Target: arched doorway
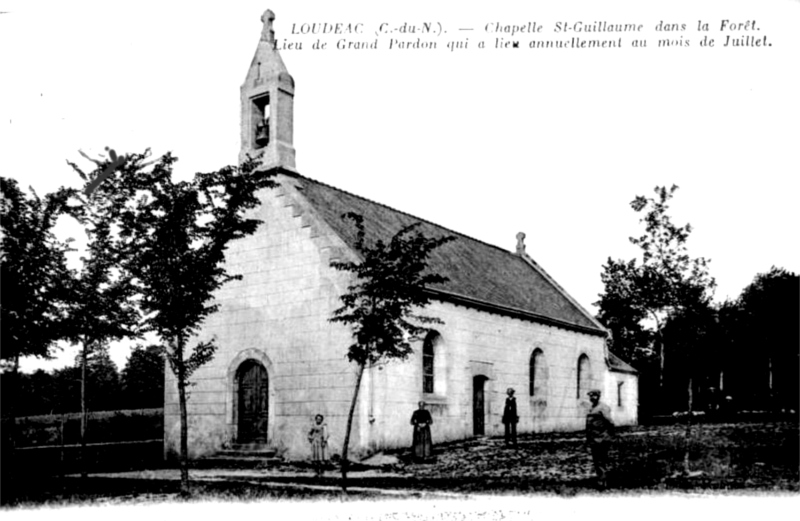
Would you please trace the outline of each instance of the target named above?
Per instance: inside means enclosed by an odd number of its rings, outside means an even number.
[[[251,359],[243,362],[239,367],[236,374],[237,384],[237,443],[267,443],[268,413],[268,375],[266,369],[260,362]]]
[[[477,436],[485,434],[485,382],[489,379],[483,375],[477,375],[473,377],[473,434]]]

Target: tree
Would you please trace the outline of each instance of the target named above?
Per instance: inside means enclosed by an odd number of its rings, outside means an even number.
[[[82,369],[82,355],[79,351],[75,358],[74,364],[49,373],[39,370],[30,375],[21,374],[21,394],[27,398],[21,410],[22,415],[58,414],[82,412],[81,388],[85,383],[86,391],[85,410],[91,411],[117,410],[121,395],[120,378],[116,364],[108,356],[108,346],[102,345],[92,351],[87,360],[85,378]]]
[[[59,217],[68,211],[69,192],[63,189],[40,198],[33,190],[29,196],[21,190],[15,180],[0,177],[0,284],[0,357],[4,371],[10,370],[10,380],[6,380],[6,390],[3,394],[2,412],[7,423],[2,430],[3,472],[2,480],[6,493],[12,492],[6,487],[14,480],[10,474],[13,470],[13,450],[16,434],[16,408],[15,399],[19,397],[18,386],[19,364],[20,357],[31,356],[49,358],[56,343],[62,336],[64,302],[68,301],[66,253],[69,249],[68,243],[58,240],[52,231]]]
[[[163,348],[159,345],[150,345],[146,347],[140,345],[135,347],[131,353],[126,365],[122,372],[122,384],[124,396],[124,403],[127,408],[135,409],[146,408],[157,408],[163,406],[164,400],[164,365]]]
[[[74,193],[80,204],[74,215],[84,227],[88,239],[86,255],[81,257],[82,267],[76,271],[71,271],[70,284],[73,298],[68,310],[69,340],[81,347],[80,363],[81,373],[81,459],[85,450],[87,424],[86,385],[88,359],[95,351],[111,341],[137,336],[138,312],[134,303],[136,289],[129,274],[119,269],[122,258],[121,246],[118,235],[112,232],[112,223],[106,218],[114,201],[106,193],[86,189]],[[68,162],[87,186],[94,186],[111,167],[109,161],[97,162],[97,169],[88,175],[75,164]],[[124,166],[125,157],[114,162],[115,167]],[[82,473],[85,477],[85,468]]]
[[[666,320],[663,329],[663,336],[665,347],[669,360],[665,367],[666,378],[664,387],[667,403],[672,410],[678,410],[689,402],[696,408],[698,403],[698,393],[710,384],[709,377],[712,372],[711,366],[717,366],[715,343],[717,339],[717,311],[710,302],[704,301],[689,304],[674,311]]]
[[[745,332],[740,310],[736,300],[727,299],[718,305],[716,310],[717,318],[716,338],[714,344],[715,351],[717,356],[717,363],[711,367],[712,382],[711,386],[719,391],[718,401],[721,401],[730,389],[732,383],[731,376],[740,372],[739,367],[747,363],[738,353],[740,343],[738,339],[742,337]]]
[[[800,364],[800,276],[781,268],[773,267],[768,272],[757,274],[752,283],[743,290],[736,303],[738,312],[736,317],[739,321],[739,333],[735,338],[737,355],[748,362],[739,369],[747,374],[740,375],[740,394],[748,397],[751,407],[768,403],[771,409],[797,409],[799,390],[798,368]]]
[[[701,354],[713,328],[714,314],[710,305],[711,293],[715,283],[708,273],[708,259],[689,257],[686,243],[692,230],[691,225],[676,226],[668,215],[669,203],[678,188],[675,184],[669,188],[656,186],[655,197],[638,196],[630,203],[635,212],[645,212],[639,221],[646,226],[642,236],[629,238],[630,242],[641,249],[643,257],[626,262],[609,259],[602,274],[606,290],[599,301],[601,321],[604,317],[612,325],[622,328],[617,337],[624,340],[640,336],[646,330],[657,349],[645,351],[645,359],[658,356],[657,373],[658,388],[657,395],[663,404],[670,405],[670,396],[680,396],[679,391],[668,392],[665,386],[665,364],[668,340],[674,357],[683,363],[674,364],[684,369],[686,381],[686,403],[687,409],[683,474],[691,475],[689,467],[689,443],[692,435],[691,418],[694,405],[694,387],[696,383],[696,369],[702,359]],[[627,322],[618,318],[628,317]]]
[[[122,389],[119,371],[116,365],[110,357],[108,344],[104,343],[95,346],[85,358],[81,352],[75,358],[75,368],[80,371],[80,408],[81,412],[92,411],[118,410],[122,394]]]
[[[32,356],[49,358],[55,343],[63,336],[64,316],[63,304],[69,300],[66,254],[69,250],[68,243],[57,239],[52,231],[58,219],[68,211],[69,191],[63,189],[41,198],[31,190],[31,195],[26,195],[15,180],[0,177],[0,226],[2,241],[0,256],[0,358],[17,373],[19,357]]]
[[[151,170],[143,170],[147,153],[130,157],[125,167],[112,174],[96,189],[111,200],[107,214],[110,222],[117,224],[125,247],[122,264],[142,295],[140,305],[144,314],[143,331],[154,331],[166,347],[166,357],[178,387],[181,423],[180,446],[181,494],[189,494],[187,401],[191,377],[196,370],[213,358],[216,348],[212,338],[190,346],[191,338],[198,333],[205,318],[220,307],[213,300],[214,292],[229,281],[241,279],[240,275],[230,274],[224,264],[226,248],[230,242],[254,233],[261,221],[244,217],[245,212],[258,205],[257,190],[273,186],[272,172],[256,171],[254,162],[248,162],[240,167],[227,167],[212,173],[198,174],[190,181],[174,182],[171,171],[176,160],[170,153],[158,159]]]
[[[38,415],[53,414],[59,411],[59,401],[61,394],[56,380],[52,374],[40,369],[31,374],[19,373],[18,390],[19,396],[25,396],[25,400],[20,401],[17,405],[16,412],[19,417]],[[4,388],[3,392],[10,393],[14,390]]]
[[[614,352],[640,368],[650,361],[654,353],[652,346],[652,332],[646,329],[643,324],[648,317],[648,313],[643,307],[630,305],[638,296],[639,291],[635,284],[636,260],[626,261],[608,259],[601,277],[605,287],[605,292],[598,303],[600,311],[597,317],[611,333],[609,343]]]
[[[645,212],[639,221],[646,226],[642,236],[629,238],[630,242],[641,249],[641,258],[628,261],[608,259],[601,275],[605,290],[597,304],[600,309],[598,318],[611,329],[613,348],[622,353],[636,353],[646,365],[657,356],[656,372],[659,391],[663,391],[665,358],[664,329],[667,318],[681,310],[708,303],[715,284],[714,280],[708,273],[708,259],[689,257],[686,243],[692,230],[691,225],[675,226],[668,213],[669,203],[678,187],[674,185],[670,188],[656,186],[655,197],[638,196],[630,203],[635,212]],[[645,345],[631,345],[631,341],[638,341],[651,340]]]
[[[425,290],[429,286],[446,282],[446,277],[426,271],[428,258],[432,251],[454,238],[452,237],[428,238],[418,230],[419,223],[404,227],[394,235],[388,243],[378,240],[372,245],[367,244],[362,216],[351,212],[342,216],[353,221],[357,229],[355,249],[360,257],[359,261],[334,261],[330,263],[336,269],[351,273],[354,279],[347,292],[341,296],[342,306],[334,311],[331,322],[344,324],[352,329],[353,342],[348,348],[347,359],[356,364],[355,386],[349,412],[342,452],[342,478],[345,491],[349,461],[348,451],[354,413],[365,367],[379,362],[407,358],[412,351],[411,342],[420,339],[429,329],[424,324],[441,323],[439,319],[418,314],[417,310],[424,308],[431,301]]]
[[[686,477],[700,474],[690,470],[690,444],[692,437],[692,423],[695,410],[699,409],[698,404],[699,392],[708,372],[707,366],[714,363],[713,357],[715,353],[713,344],[716,339],[717,321],[717,313],[709,301],[699,301],[678,308],[666,319],[663,331],[664,348],[670,350],[671,363],[668,367],[673,374],[664,388],[667,406],[675,410],[679,410],[686,406],[686,422],[684,440],[685,445],[683,464],[683,473]]]

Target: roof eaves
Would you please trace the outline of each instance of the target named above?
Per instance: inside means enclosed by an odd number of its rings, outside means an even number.
[[[607,357],[607,364],[609,371],[613,372],[629,374],[638,375],[639,372],[633,367],[623,360],[611,352],[606,349]]]
[[[609,365],[609,371],[611,372],[622,373],[627,374],[638,375],[638,371],[632,368],[630,369],[615,367],[611,365]]]
[[[426,292],[437,299],[478,309],[494,313],[553,326],[597,336],[606,336],[607,333],[605,329],[594,329],[520,309],[501,305],[469,297],[444,290],[432,288],[426,288]]]

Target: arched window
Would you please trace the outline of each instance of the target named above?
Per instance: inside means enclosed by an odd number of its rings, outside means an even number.
[[[439,335],[438,333],[431,331],[426,336],[423,343],[422,358],[423,365],[422,369],[423,391],[425,393],[434,393],[435,388],[434,384],[435,372],[435,352],[434,345]]]
[[[542,397],[546,396],[548,373],[548,369],[545,360],[544,354],[542,350],[538,348],[533,351],[530,359],[529,376],[529,396]]]
[[[577,377],[577,398],[582,398],[586,399],[586,394],[590,389],[592,382],[592,378],[589,359],[587,355],[583,354],[578,358]]]
[[[625,382],[621,381],[617,383],[617,405],[620,407],[624,406],[623,405],[623,389],[624,383]]]

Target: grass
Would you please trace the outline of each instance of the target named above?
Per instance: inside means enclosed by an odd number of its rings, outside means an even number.
[[[83,480],[76,477],[49,480],[41,483],[33,489],[29,489],[18,496],[13,505],[20,507],[82,505],[117,503],[132,503],[214,501],[306,500],[360,500],[376,498],[376,494],[362,493],[352,493],[344,495],[338,490],[314,490],[292,487],[268,487],[244,480],[206,481],[192,481],[190,498],[182,498],[180,494],[180,483],[174,480],[110,478],[90,477]]]
[[[522,434],[517,448],[507,448],[500,438],[482,438],[444,444],[436,447],[437,455],[435,462],[424,464],[401,464],[382,472],[353,477],[347,481],[351,491],[346,497],[337,488],[340,480],[331,473],[321,480],[308,476],[274,473],[244,479],[226,478],[194,480],[193,499],[226,501],[379,499],[385,496],[378,491],[354,491],[360,486],[375,489],[416,491],[405,497],[423,497],[430,492],[509,494],[530,493],[567,496],[597,493],[589,454],[580,433]],[[609,481],[609,493],[633,494],[671,492],[722,493],[729,491],[759,493],[800,492],[800,439],[797,422],[761,422],[693,425],[692,436],[687,446],[683,424],[621,429],[611,451],[613,465]],[[4,504],[29,505],[105,503],[109,501],[134,502],[177,501],[179,484],[175,480],[90,477],[83,481],[76,477],[58,478],[37,479],[19,484],[17,497],[11,502],[3,495]],[[690,476],[683,475],[684,457],[688,448]],[[298,465],[296,470],[309,472],[305,465]]]

